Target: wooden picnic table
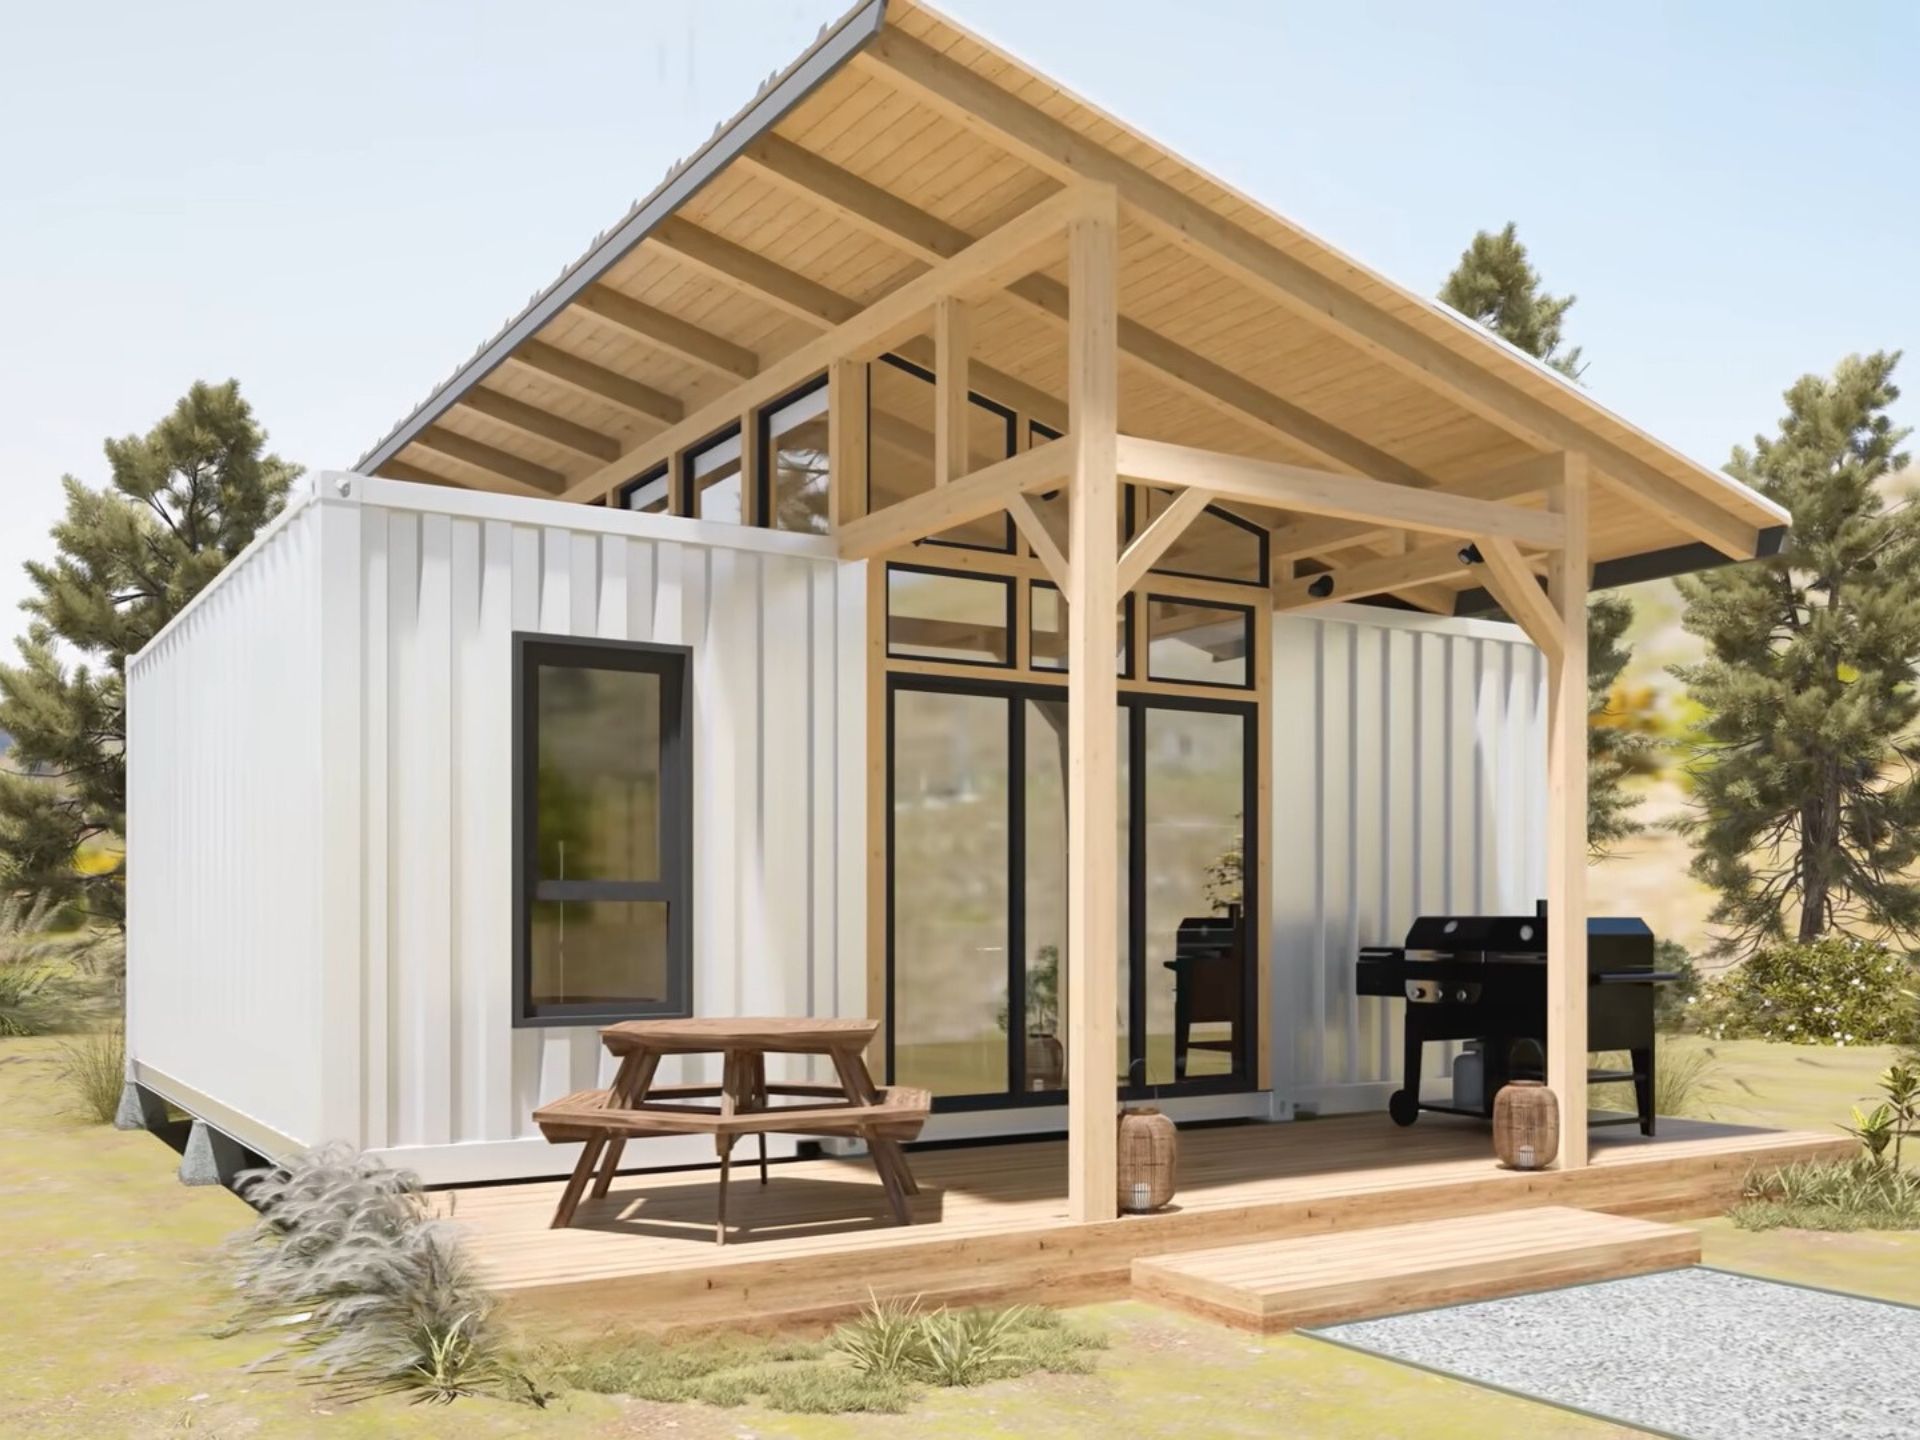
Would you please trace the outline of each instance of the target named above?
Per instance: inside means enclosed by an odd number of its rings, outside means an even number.
[[[582,1152],[553,1217],[552,1228],[567,1227],[591,1180],[595,1199],[607,1194],[628,1138],[710,1133],[721,1161],[716,1211],[716,1243],[726,1241],[726,1199],[731,1150],[742,1135],[758,1136],[760,1183],[767,1184],[766,1134],[772,1132],[814,1136],[855,1136],[865,1141],[896,1223],[912,1223],[907,1197],[918,1192],[901,1144],[917,1135],[931,1108],[926,1090],[875,1086],[863,1057],[879,1026],[875,1019],[701,1018],[623,1022],[600,1030],[602,1042],[621,1062],[609,1089],[581,1091],[539,1108],[533,1117],[551,1142],[581,1141]],[[658,1086],[652,1083],[664,1056],[712,1053],[723,1055],[721,1084]],[[769,1054],[825,1055],[838,1076],[836,1084],[767,1083],[765,1061]]]

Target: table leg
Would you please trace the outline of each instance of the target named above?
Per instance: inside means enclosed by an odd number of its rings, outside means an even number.
[[[835,1049],[831,1057],[842,1086],[853,1104],[869,1106],[879,1103],[879,1093],[859,1051]],[[906,1196],[920,1193],[899,1142],[868,1135],[866,1139],[877,1165],[882,1157],[890,1164],[897,1183]]]
[[[569,1225],[607,1139],[603,1134],[584,1142],[581,1155],[569,1180],[550,1224],[550,1228],[565,1228]]]
[[[881,1182],[891,1211],[897,1224],[908,1225],[913,1222],[901,1171],[896,1158],[886,1147],[890,1144],[869,1132],[863,1136],[867,1141],[871,1158]]]
[[[659,1052],[645,1051],[629,1055],[622,1063],[609,1094],[609,1105],[615,1108],[631,1108],[642,1099],[650,1087],[661,1060]],[[605,1198],[615,1175],[627,1141],[624,1136],[616,1136],[609,1141],[601,1167],[591,1192],[593,1199]]]
[[[724,1245],[726,1241],[727,1190],[730,1167],[730,1154],[735,1138],[731,1135],[715,1137],[720,1159],[720,1170],[718,1183],[715,1239],[717,1245]]]

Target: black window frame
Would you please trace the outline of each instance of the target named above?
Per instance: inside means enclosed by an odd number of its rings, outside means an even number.
[[[927,535],[915,543],[983,553],[1011,555],[1017,553],[1017,534],[1014,520],[1010,514],[1004,516],[1004,541],[998,546]],[[1018,416],[1016,411],[969,387],[969,402],[1000,418],[1005,428],[1005,459],[1017,454]],[[874,464],[872,433],[873,387],[869,383],[866,389],[867,424],[866,508],[872,512]],[[931,384],[937,384],[935,372],[892,353],[879,356],[876,363],[884,363]]]
[[[513,736],[512,783],[513,885],[512,1027],[517,1028],[596,1025],[636,1019],[685,1018],[693,1013],[693,773],[692,648],[687,646],[516,631],[512,634]],[[542,881],[537,875],[538,676],[544,666],[653,672],[661,677],[660,877],[650,881]],[[532,997],[531,912],[535,901],[665,901],[667,905],[667,994],[660,1003],[534,1005]]]
[[[666,507],[662,513],[669,514],[675,513],[671,468],[668,462],[663,461],[619,488],[617,495],[619,508],[635,513],[649,513],[634,510],[631,502],[634,495],[643,488],[663,479],[667,480]]]
[[[678,474],[681,509],[675,511],[693,519],[709,519],[702,512],[695,468],[698,457],[731,441],[737,441],[742,448],[738,459],[742,513],[731,519],[712,522],[744,525],[751,525],[752,519],[746,511],[753,499],[752,478],[747,472],[745,448],[745,434],[741,422],[736,419],[684,449],[679,456]]]
[[[771,422],[775,413],[810,395],[828,389],[829,377],[825,372],[760,407],[754,415],[755,432],[754,525],[788,534],[832,534],[831,515],[827,531],[816,532],[780,530],[774,523],[773,467]],[[828,483],[830,497],[833,478],[829,468]]]
[[[1020,638],[1017,632],[1016,577],[997,573],[950,569],[935,565],[906,562],[888,562],[882,580],[883,613],[881,617],[886,659],[904,662],[964,666],[988,670],[1007,670],[1015,668]],[[1005,621],[1007,640],[1007,658],[1003,660],[971,659],[901,653],[894,649],[891,634],[891,577],[894,572],[934,575],[942,578],[1002,586],[1005,593]]]
[[[1258,680],[1255,611],[1252,605],[1207,597],[1173,594],[1149,590],[1141,596],[1139,622],[1145,631],[1141,650],[1144,667],[1144,679],[1150,683],[1192,686],[1231,692],[1248,691],[1257,688]],[[1152,651],[1154,637],[1152,612],[1155,602],[1240,613],[1244,618],[1246,639],[1245,680],[1237,682],[1193,680],[1153,674]]]

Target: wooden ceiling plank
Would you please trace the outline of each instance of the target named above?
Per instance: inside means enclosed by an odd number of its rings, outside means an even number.
[[[575,306],[630,333],[644,341],[730,378],[749,379],[759,371],[759,361],[755,353],[667,312],[630,297],[606,285],[596,283],[574,300]]]
[[[1432,486],[1437,482],[1410,465],[1240,377],[1141,324],[1121,316],[1120,345],[1123,354],[1181,389],[1233,418],[1361,474],[1397,483]],[[768,174],[853,224],[927,263],[935,263],[967,247],[974,239],[968,233],[775,134],[747,150],[745,158]],[[1069,310],[1065,285],[1036,273],[1007,286],[1008,296],[1057,323],[1064,324]]]
[[[619,440],[567,419],[559,417],[521,400],[481,386],[476,386],[461,396],[460,405],[508,426],[602,462],[617,458],[622,448]]]
[[[648,419],[670,425],[684,418],[684,405],[676,398],[540,340],[526,340],[511,354],[509,360],[554,381],[606,401]]]
[[[412,443],[492,474],[517,493],[547,497],[557,495],[567,482],[564,475],[472,438],[436,426],[423,430]]]
[[[1238,225],[934,49],[890,27],[858,54],[853,62],[908,86],[971,131],[1059,179],[1083,178],[1113,184],[1130,211],[1204,262],[1226,270],[1263,295],[1540,449],[1585,451],[1615,489],[1728,555],[1750,559],[1757,547],[1758,521],[1742,515],[1765,503],[1729,490],[1723,498],[1708,491],[1716,479],[1703,472],[1693,484],[1682,483],[1609,439]]]

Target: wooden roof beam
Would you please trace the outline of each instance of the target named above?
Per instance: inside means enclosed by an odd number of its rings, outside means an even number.
[[[1071,468],[1072,452],[1066,439],[1049,442],[853,520],[838,532],[838,547],[841,560],[865,559],[1006,509],[1011,498],[1058,485]]]
[[[444,455],[490,475],[496,482],[488,487],[510,493],[546,498],[556,496],[565,484],[564,475],[487,444],[439,427],[432,427],[417,434],[412,443],[424,449]]]
[[[1395,529],[1360,521],[1314,518],[1276,526],[1271,532],[1271,554],[1275,562],[1321,555],[1333,549],[1375,542],[1397,533]],[[1558,480],[1562,461],[1558,453],[1534,457],[1444,486],[1444,493],[1491,501],[1511,501],[1543,494]]]
[[[1496,536],[1554,550],[1566,544],[1565,519],[1551,513],[1218,452],[1123,434],[1119,439],[1118,471],[1124,478],[1210,490],[1219,499],[1368,522],[1375,526],[1462,536]]]
[[[539,340],[526,340],[507,359],[548,379],[621,408],[654,422],[671,425],[684,417],[684,405],[675,397]]]
[[[1119,321],[1119,345],[1124,357],[1233,420],[1361,474],[1402,484],[1433,485],[1437,482],[1415,468],[1123,315]],[[931,265],[971,245],[970,234],[773,133],[751,145],[740,158],[851,224]],[[1066,286],[1037,273],[1007,286],[1006,295],[1026,308],[1064,326],[1069,312]]]
[[[1557,611],[1537,578],[1512,542],[1498,537],[1485,537],[1476,542],[1484,561],[1482,577],[1489,591],[1514,622],[1519,625],[1550,662],[1558,662],[1564,651],[1564,639]]]
[[[457,403],[463,407],[532,436],[561,446],[598,461],[616,459],[622,448],[619,440],[545,411],[535,406],[481,386],[476,386],[463,394]]]
[[[753,352],[678,317],[634,299],[603,283],[591,286],[572,301],[575,306],[649,344],[732,379],[749,379],[759,371],[759,359]]]
[[[565,498],[584,498],[622,483],[746,412],[819,375],[835,360],[870,357],[896,347],[907,337],[916,336],[937,301],[954,295],[964,298],[998,287],[1030,265],[1034,252],[1059,240],[1067,225],[1087,208],[1099,187],[1077,187],[1060,192],[1017,216],[952,259],[912,279],[821,336],[764,367],[759,374],[688,415],[664,432],[568,488]]]
[[[1758,549],[1758,523],[1734,512],[1732,501],[1767,509],[1764,499],[1728,491],[1725,504],[1708,492],[1714,477],[1702,474],[1700,487],[1684,484],[1621,446],[1267,242],[929,46],[890,27],[856,55],[854,63],[879,71],[931,103],[966,129],[1054,177],[1111,183],[1131,212],[1180,247],[1424,386],[1541,449],[1586,452],[1612,487],[1733,558],[1751,558]]]
[[[841,325],[861,311],[858,302],[676,217],[651,235],[649,240],[731,286],[823,330]],[[992,367],[976,363],[970,366],[973,388],[1059,431],[1068,423],[1063,401]],[[929,337],[915,336],[896,345],[893,352],[926,369],[935,369],[934,346]]]
[[[1472,573],[1474,566],[1460,558],[1466,543],[1457,539],[1416,548],[1404,555],[1386,557],[1319,573],[1275,581],[1272,590],[1275,613],[1323,604],[1357,600],[1392,592],[1402,592],[1458,579]]]

